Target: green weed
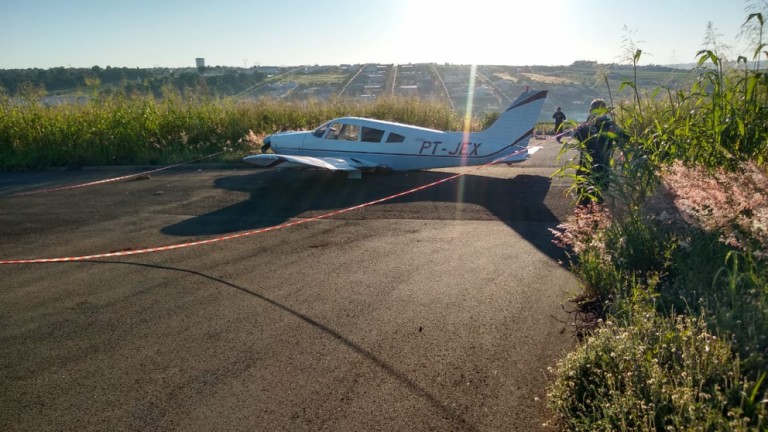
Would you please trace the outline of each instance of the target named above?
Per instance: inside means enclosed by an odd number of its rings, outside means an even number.
[[[768,75],[757,66],[751,71],[745,58],[730,63],[723,58],[715,41],[698,54],[699,80],[686,89],[661,89],[645,94],[639,92],[636,80],[623,83],[619,91],[631,90],[630,96],[618,103],[613,115],[631,136],[611,167],[610,188],[595,193],[606,197],[610,210],[578,207],[572,219],[557,229],[555,240],[571,252],[571,263],[585,290],[580,304],[594,321],[584,343],[557,366],[549,402],[564,427],[577,430],[766,430],[768,390],[765,380],[768,369],[768,238],[768,174],[764,168],[768,151]],[[566,162],[558,174],[572,178],[575,191],[583,179],[575,168],[584,148],[571,142],[562,153],[577,156]],[[764,54],[762,14],[754,13],[746,21],[759,29],[754,61]],[[628,58],[635,69],[642,51],[634,48]],[[597,225],[596,214],[606,215]],[[660,196],[664,206],[652,201]]]
[[[647,307],[638,306],[622,321],[609,321],[574,351],[568,354],[552,371],[558,378],[549,389],[548,400],[562,427],[569,430],[602,431],[713,430],[731,430],[738,431],[759,430],[766,426],[766,407],[760,400],[756,390],[761,383],[746,379],[740,371],[738,359],[733,357],[728,344],[711,333],[702,318],[681,316],[663,317]]]

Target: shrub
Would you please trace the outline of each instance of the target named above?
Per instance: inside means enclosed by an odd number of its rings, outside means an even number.
[[[637,308],[625,323],[609,321],[574,351],[561,360],[553,371],[557,378],[548,390],[549,403],[561,425],[571,430],[600,431],[711,430],[759,430],[766,425],[766,408],[756,391],[759,384],[745,379],[739,371],[739,362],[731,354],[729,345],[708,331],[703,318],[679,316],[664,317],[647,308]]]

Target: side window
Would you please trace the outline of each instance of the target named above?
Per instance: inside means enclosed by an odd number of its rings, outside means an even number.
[[[331,124],[330,123],[328,135],[327,134],[326,139],[339,139],[339,136],[343,125],[340,123],[336,122]]]
[[[360,129],[360,127],[356,125],[349,124],[345,124],[338,138],[338,139],[342,140],[353,141],[358,141]]]
[[[387,138],[386,142],[389,143],[397,143],[404,142],[405,138],[404,136],[396,133],[390,133]]]
[[[366,142],[373,142],[377,143],[381,142],[381,140],[384,134],[383,130],[366,127],[362,127],[362,136],[361,141]]]

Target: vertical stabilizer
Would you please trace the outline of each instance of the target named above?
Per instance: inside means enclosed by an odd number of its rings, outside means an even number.
[[[478,133],[484,141],[494,142],[501,144],[522,144],[521,141],[528,141],[524,139],[530,136],[537,122],[545,99],[547,95],[547,90],[530,90],[521,94],[510,106],[506,111],[504,111],[494,123],[484,131]]]

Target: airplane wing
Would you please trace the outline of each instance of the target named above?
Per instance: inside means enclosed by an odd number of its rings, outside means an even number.
[[[278,166],[286,168],[317,168],[335,171],[344,171],[349,172],[352,177],[362,169],[371,169],[381,167],[380,165],[354,158],[339,158],[300,156],[274,154],[255,154],[242,159],[247,163],[261,167],[274,167]]]

